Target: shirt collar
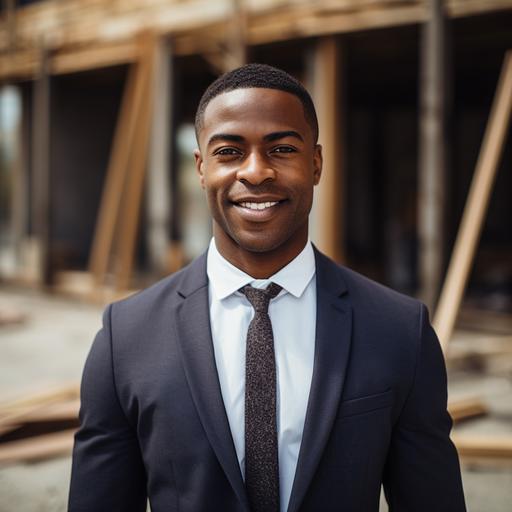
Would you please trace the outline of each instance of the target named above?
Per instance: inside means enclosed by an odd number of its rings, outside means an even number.
[[[236,292],[242,287],[255,281],[255,279],[230,263],[220,254],[216,247],[215,240],[212,236],[208,251],[207,260],[207,273],[212,290],[218,299],[221,300]],[[314,252],[310,241],[308,241],[302,251],[289,263],[268,279],[269,280],[279,285],[285,290],[298,298],[302,295],[308,284],[316,272]]]

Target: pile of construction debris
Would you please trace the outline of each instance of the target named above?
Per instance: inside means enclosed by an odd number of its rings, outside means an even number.
[[[56,389],[49,390],[7,403],[0,403],[0,464],[39,460],[68,453],[72,449],[74,434],[78,426],[79,396],[79,386],[75,384]]]

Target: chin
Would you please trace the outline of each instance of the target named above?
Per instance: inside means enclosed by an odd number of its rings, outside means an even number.
[[[241,248],[249,252],[258,253],[265,253],[270,252],[276,249],[281,245],[280,243],[274,244],[267,240],[260,241],[258,240],[238,240],[237,243]]]
[[[285,246],[289,239],[288,237],[278,237],[262,233],[260,234],[252,234],[233,237],[236,244],[244,250],[255,253],[268,253]]]

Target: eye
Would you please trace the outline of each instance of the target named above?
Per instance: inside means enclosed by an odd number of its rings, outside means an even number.
[[[273,148],[271,152],[274,153],[293,153],[297,151],[293,146],[284,145],[280,145]]]
[[[232,147],[222,147],[221,149],[215,150],[213,154],[216,156],[234,156],[241,155],[241,151],[239,149]]]

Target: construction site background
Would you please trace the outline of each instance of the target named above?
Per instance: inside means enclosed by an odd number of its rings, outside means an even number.
[[[394,289],[418,297],[428,305],[445,354],[449,375],[449,409],[455,421],[453,437],[461,458],[468,511],[509,512],[512,501],[512,141],[512,0],[5,0],[0,10],[0,512],[65,511],[72,441],[77,425],[79,379],[85,358],[100,323],[104,305],[174,272],[205,250],[212,233],[205,197],[197,182],[192,153],[195,147],[194,113],[202,92],[219,74],[246,62],[263,62],[283,68],[308,86],[317,107],[325,166],[310,222],[311,239],[328,256]]]

